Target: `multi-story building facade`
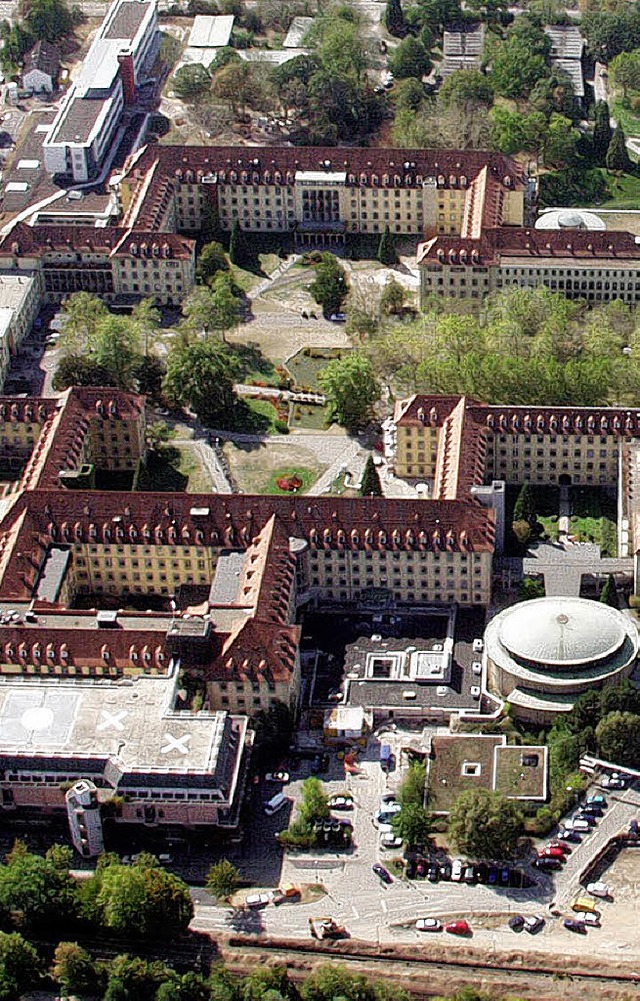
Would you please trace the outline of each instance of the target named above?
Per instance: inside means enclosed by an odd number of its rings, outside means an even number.
[[[471,233],[481,225],[523,225],[527,184],[516,162],[502,155],[483,152],[403,149],[339,149],[329,147],[248,149],[244,147],[207,148],[151,146],[132,156],[118,182],[125,225],[153,229],[175,226],[179,232],[196,232],[213,223],[228,231],[237,220],[246,231],[293,233],[300,244],[326,243],[343,244],[349,235],[382,233],[387,225],[393,234],[415,236],[460,233],[466,226]]]
[[[84,291],[95,294],[107,302],[130,301],[149,296],[161,304],[179,304],[195,283],[195,240],[172,233],[133,232],[120,227],[49,226],[45,225],[33,227],[19,222],[0,246],[0,265],[7,277],[27,273],[33,276],[43,302],[57,303],[75,292]]]
[[[76,78],[64,98],[43,145],[46,169],[52,174],[69,175],[75,182],[86,182],[100,173],[104,161],[115,144],[117,130],[122,121],[125,108],[134,103],[137,89],[147,66],[151,65],[158,51],[159,41],[156,0],[114,0],[105,17]]]
[[[494,229],[485,229],[474,238],[432,237],[419,245],[417,258],[420,266],[422,302],[431,294],[466,301],[477,307],[488,294],[509,286],[530,287],[544,286],[569,298],[582,298],[590,305],[615,299],[634,305],[640,300],[640,247],[631,233],[610,231],[547,230],[502,227]]]

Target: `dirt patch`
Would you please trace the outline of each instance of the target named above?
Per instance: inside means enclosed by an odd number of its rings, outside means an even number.
[[[225,443],[224,450],[233,476],[240,490],[246,493],[264,493],[271,492],[273,475],[277,470],[282,474],[296,470],[305,472],[304,480],[307,487],[312,484],[327,467],[319,463],[314,453],[293,439],[285,444],[273,443],[263,443],[250,446],[240,446],[230,443]]]

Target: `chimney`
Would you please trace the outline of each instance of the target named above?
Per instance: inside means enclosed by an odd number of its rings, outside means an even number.
[[[120,68],[123,90],[123,97],[125,106],[130,106],[135,104],[136,96],[136,85],[133,55],[130,49],[124,49],[119,52],[117,57]]]

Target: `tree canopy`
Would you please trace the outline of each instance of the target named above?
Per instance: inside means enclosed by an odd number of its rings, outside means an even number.
[[[626,766],[636,769],[640,764],[640,715],[632,712],[626,712],[615,710],[604,716],[598,723],[595,729],[595,733],[600,757],[609,762],[622,766]]]
[[[374,405],[379,400],[381,391],[370,359],[360,353],[352,352],[341,358],[332,359],[320,373],[318,381],[327,398],[332,420],[348,428],[356,428],[367,422],[372,415]]]
[[[223,342],[214,339],[202,340],[181,339],[172,345],[167,358],[167,370],[163,385],[167,397],[182,406],[189,406],[205,424],[212,426],[227,426],[232,417],[236,401],[233,385],[240,371],[239,359]]]
[[[134,937],[167,938],[177,936],[186,929],[193,915],[193,905],[188,887],[183,881],[160,866],[153,857],[142,855],[134,865],[110,864],[96,872],[91,882],[95,881],[93,907],[102,925],[115,933]]]
[[[534,289],[512,287],[488,296],[481,317],[447,312],[448,304],[439,299],[427,303],[421,316],[410,323],[381,324],[362,349],[372,361],[374,372],[398,394],[424,392],[468,394],[491,403],[592,406],[619,403],[635,406],[639,398],[637,387],[640,381],[640,342],[635,310],[619,302],[606,303],[587,310],[585,304],[541,287]],[[631,353],[623,353],[622,346],[631,346]]]
[[[373,455],[368,455],[362,478],[360,492],[361,496],[382,496],[383,492],[379,475],[373,460]]]
[[[340,312],[349,288],[345,271],[333,254],[327,252],[322,254],[320,260],[316,266],[316,277],[309,287],[310,292],[316,302],[322,307],[324,314],[328,316]]]
[[[237,887],[239,882],[239,874],[237,868],[225,858],[210,867],[207,877],[207,888],[217,897],[229,897]]]
[[[448,835],[460,852],[477,859],[496,859],[512,857],[522,830],[523,816],[517,804],[498,793],[482,789],[465,791],[460,794],[451,808],[448,825]]]

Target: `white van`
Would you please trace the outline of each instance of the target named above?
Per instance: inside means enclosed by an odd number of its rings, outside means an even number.
[[[278,812],[282,808],[290,801],[281,791],[271,798],[264,806],[264,811],[266,815],[271,816]]]
[[[579,833],[587,833],[591,831],[591,827],[586,820],[578,819],[564,821],[564,826],[566,830],[575,831]]]

